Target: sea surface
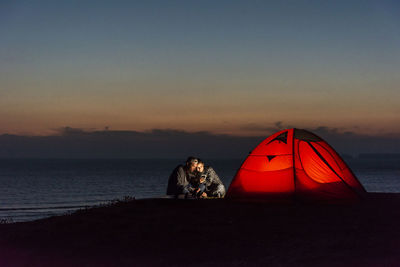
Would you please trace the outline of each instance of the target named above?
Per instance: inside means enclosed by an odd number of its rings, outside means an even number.
[[[90,206],[109,203],[114,200],[126,197],[144,198],[159,197],[165,195],[168,178],[171,172],[182,161],[169,159],[70,159],[0,159],[0,222],[9,222],[28,221],[55,215],[60,215]],[[351,158],[345,160],[364,186],[368,192],[400,192],[400,159],[387,159],[371,158],[365,159]],[[227,188],[241,163],[242,159],[226,160],[211,160],[206,163],[213,166]]]

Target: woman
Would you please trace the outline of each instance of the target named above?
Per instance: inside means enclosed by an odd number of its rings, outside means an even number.
[[[205,166],[204,162],[203,161],[199,159],[197,165],[197,170],[200,184],[201,184],[205,185],[205,189],[204,191],[205,195],[201,194],[205,197],[212,197],[223,198],[225,195],[226,191],[224,186],[222,182],[212,167],[208,166]]]

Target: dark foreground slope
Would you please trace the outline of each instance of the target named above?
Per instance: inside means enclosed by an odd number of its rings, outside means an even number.
[[[237,203],[224,200],[176,200],[166,199],[140,200],[81,211],[71,215],[50,218],[31,222],[0,225],[0,266],[147,266],[162,265],[235,266],[272,265],[284,266],[288,265],[321,266],[376,266],[400,264],[400,196],[396,194],[370,194],[367,200],[360,203],[346,204],[265,203]]]

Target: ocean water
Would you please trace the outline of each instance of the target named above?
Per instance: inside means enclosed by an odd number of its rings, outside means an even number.
[[[165,195],[168,177],[172,170],[179,164],[180,160],[167,159],[167,160],[107,159],[0,159],[0,219],[19,221],[28,221],[50,216],[64,214],[81,208],[105,203],[128,196],[139,198],[146,198],[157,197]],[[368,192],[400,192],[400,159],[356,159],[345,159],[348,164],[364,186]],[[231,160],[211,160],[207,162],[216,170],[227,188],[241,163],[242,159],[233,159]]]

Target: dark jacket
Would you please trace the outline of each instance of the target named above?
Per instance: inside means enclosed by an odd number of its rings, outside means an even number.
[[[167,191],[167,195],[178,195],[183,193],[183,189],[189,185],[192,178],[191,176],[186,169],[184,165],[178,165],[173,171],[170,176],[168,182]]]

